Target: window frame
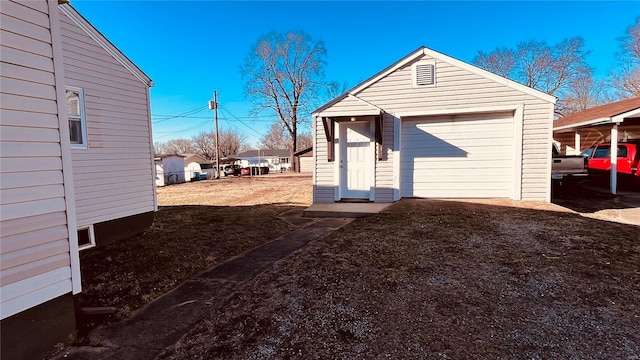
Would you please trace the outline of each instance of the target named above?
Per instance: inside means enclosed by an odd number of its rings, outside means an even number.
[[[71,142],[71,138],[69,136],[70,146],[73,149],[88,149],[87,129],[85,108],[84,89],[79,87],[71,86],[65,86],[65,100],[66,98],[66,92],[69,91],[77,92],[78,96],[80,115],[73,115],[67,114],[67,118],[68,122],[72,119],[76,121],[78,120],[80,121],[82,141],[81,143],[75,143]]]
[[[77,232],[79,233],[79,232],[84,230],[88,230],[89,239],[89,243],[87,244],[81,245],[79,242],[80,237],[78,235],[78,250],[84,250],[92,248],[96,246],[95,236],[94,229],[93,225],[87,225],[89,226],[85,226],[77,228]]]

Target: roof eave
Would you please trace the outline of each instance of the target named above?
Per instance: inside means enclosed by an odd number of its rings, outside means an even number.
[[[59,9],[81,29],[109,54],[139,80],[148,87],[153,87],[154,84],[150,77],[145,74],[142,70],[125,55],[73,7],[68,2],[59,3]]]
[[[347,96],[352,95],[352,96],[366,88],[392,72],[423,55],[426,48],[422,46],[394,63],[355,86],[351,89],[328,102],[312,112],[312,115],[315,117],[322,111],[347,97]]]
[[[637,109],[632,109],[620,114],[611,117],[612,121],[617,123],[622,122],[627,118],[632,117],[640,116],[640,108],[635,108]]]
[[[471,72],[488,79],[526,93],[542,100],[547,101],[555,105],[557,101],[556,97],[506,78],[462,61],[438,52],[424,47],[424,54],[439,60],[450,63]]]
[[[603,125],[609,123],[613,123],[612,118],[608,117],[600,117],[602,118],[593,119],[577,123],[558,126],[553,128],[553,131],[569,130],[575,128],[586,126]]]

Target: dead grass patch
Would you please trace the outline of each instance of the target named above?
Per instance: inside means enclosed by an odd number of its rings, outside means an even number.
[[[309,206],[311,197],[311,177],[307,175],[283,175],[204,181],[158,188],[158,199],[161,209],[155,214],[153,226],[143,234],[111,244],[80,252],[83,291],[76,297],[80,306],[115,306],[118,312],[107,317],[79,317],[79,327],[81,338],[98,325],[105,325],[128,317],[137,309],[170,290],[198,272],[210,268],[246,251],[294,230],[295,226],[279,219],[278,215],[296,207]]]
[[[583,358],[608,358],[631,359],[640,357],[640,334],[637,330],[640,322],[640,244],[638,240],[638,227],[588,219],[572,213],[473,203],[418,200],[402,200],[381,214],[357,220],[277,264],[275,268],[253,280],[226,303],[219,306],[177,344],[165,350],[161,358],[253,359],[422,358],[464,359],[471,358]]]

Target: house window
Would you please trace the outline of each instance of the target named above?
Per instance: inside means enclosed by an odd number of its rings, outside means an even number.
[[[423,60],[416,63],[412,65],[412,69],[413,87],[434,86],[436,85],[436,65],[435,61],[431,60]]]
[[[93,229],[93,225],[90,226],[79,228],[77,232],[78,236],[78,246],[79,250],[89,249],[87,248],[95,247],[95,237]]]
[[[87,148],[87,137],[83,89],[72,87],[66,87],[66,98],[68,114],[69,131],[71,147],[85,149]]]

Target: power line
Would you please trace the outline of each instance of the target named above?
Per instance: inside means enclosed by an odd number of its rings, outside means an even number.
[[[172,134],[179,133],[181,133],[197,129],[209,123],[209,121],[204,121],[206,122],[203,122],[194,126],[185,129],[174,131],[170,131],[160,132],[156,131],[155,133],[162,134],[168,134],[166,135],[165,135],[157,137],[157,138],[161,138],[169,136]]]
[[[258,117],[236,117],[239,119],[249,120],[257,122],[270,122],[275,121],[274,117],[270,116],[260,116],[260,118],[270,118],[268,119],[258,119]],[[212,117],[208,116],[181,116],[178,118],[185,119],[208,119]],[[234,120],[230,117],[220,117],[221,120]]]
[[[161,117],[161,119],[157,119],[152,121],[152,123],[158,123],[169,120],[177,118],[186,117],[197,113],[207,108],[207,105],[205,105],[200,107],[180,114],[174,115],[156,115],[152,114],[152,116],[156,118]]]
[[[231,113],[225,108],[221,106],[220,105],[220,109],[224,111],[229,115],[240,122],[242,124],[249,129],[260,136],[263,136],[263,134],[262,134],[256,130],[251,126],[246,123],[242,120]]]

